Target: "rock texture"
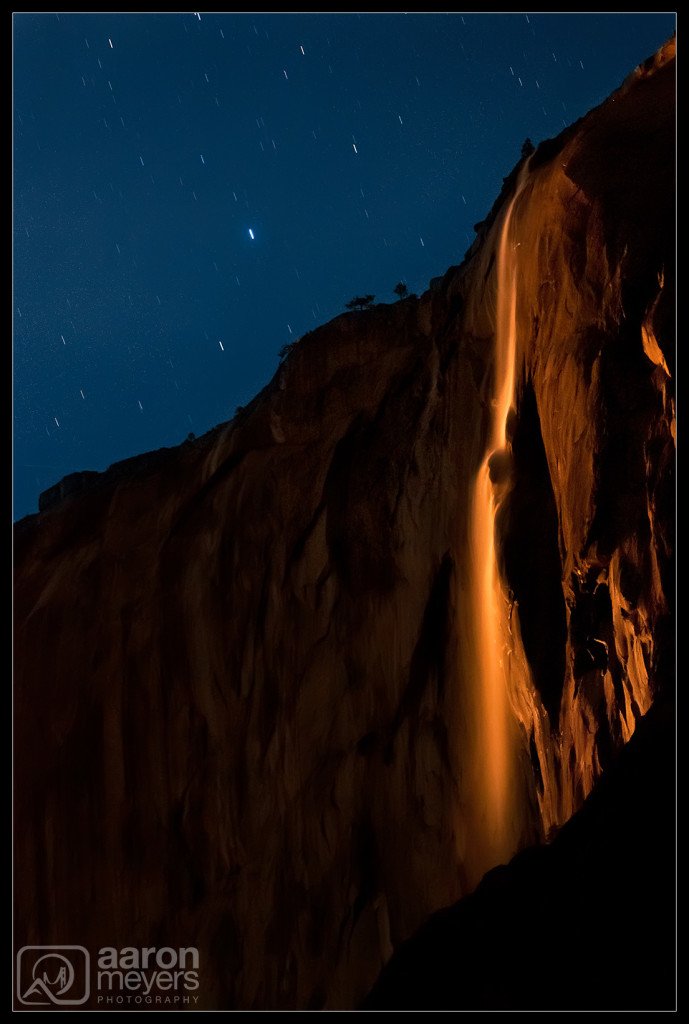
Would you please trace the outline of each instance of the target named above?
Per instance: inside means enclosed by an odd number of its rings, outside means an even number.
[[[465,622],[467,519],[474,479],[484,456],[495,377],[496,254],[504,205],[515,192],[515,170],[463,263],[421,297],[338,317],[293,345],[270,385],[230,423],[180,447],[129,460],[56,493],[16,529],[16,944],[197,945],[201,952],[200,1005],[206,1008],[347,1008],[359,1003],[390,956],[432,913],[468,892],[495,863],[484,849],[468,786],[466,694],[471,690]],[[509,615],[510,771],[515,780],[506,856],[546,837],[575,811],[658,694],[673,684],[674,46],[671,42],[605,103],[532,156],[509,228],[518,266],[516,406],[510,418],[510,481],[497,521],[497,547]]]
[[[669,1011],[676,1009],[675,796],[673,784],[675,719],[673,708],[663,701],[653,706],[578,813],[562,829],[551,844],[522,851],[509,864],[489,871],[475,892],[431,917],[419,932],[396,951],[362,1008],[376,1010],[548,1010]]]

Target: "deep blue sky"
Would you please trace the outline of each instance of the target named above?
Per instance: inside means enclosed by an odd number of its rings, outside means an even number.
[[[400,278],[416,292],[461,259],[519,153],[523,140],[549,138],[599,102],[674,31],[674,14],[466,15],[59,14],[14,15],[14,480],[16,516],[36,510],[38,493],[75,469],[99,469],[138,452],[176,443],[228,419],[272,377],[281,346],[338,314],[351,296],[365,291],[388,303]]]

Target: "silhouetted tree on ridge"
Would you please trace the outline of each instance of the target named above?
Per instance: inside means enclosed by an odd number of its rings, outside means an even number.
[[[345,308],[349,310],[362,310],[371,306],[376,296],[368,294],[370,295],[358,296],[353,298],[346,304]]]

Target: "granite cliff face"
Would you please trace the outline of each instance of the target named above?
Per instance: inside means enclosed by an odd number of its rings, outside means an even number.
[[[676,926],[674,742],[675,718],[671,701],[656,701],[579,811],[565,824],[551,844],[529,848],[487,874],[475,890],[452,907],[436,912],[392,957],[361,1007],[370,1010],[549,1010],[666,1011],[676,1009]]]
[[[553,834],[575,811],[658,695],[673,686],[674,43],[668,44],[605,103],[515,168],[465,260],[419,298],[338,317],[293,345],[269,386],[230,423],[180,447],[135,458],[61,490],[17,527],[15,619],[16,945],[70,942],[87,946],[199,946],[201,959],[200,1007],[341,1008],[357,1006],[394,950],[434,912],[467,894],[490,868]],[[490,632],[475,628],[490,607]]]

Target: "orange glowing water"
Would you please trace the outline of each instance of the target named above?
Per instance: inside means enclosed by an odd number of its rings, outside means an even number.
[[[508,606],[498,572],[495,542],[495,520],[509,467],[509,449],[506,433],[508,417],[514,398],[517,333],[517,247],[510,237],[510,228],[514,207],[525,180],[526,166],[502,221],[498,248],[494,383],[487,451],[473,486],[469,524],[469,611],[472,637],[471,674],[470,769],[473,811],[470,816],[472,834],[470,840],[483,870],[512,855],[515,843],[513,815],[514,780],[517,758],[515,724],[510,707],[507,678],[509,653]]]

